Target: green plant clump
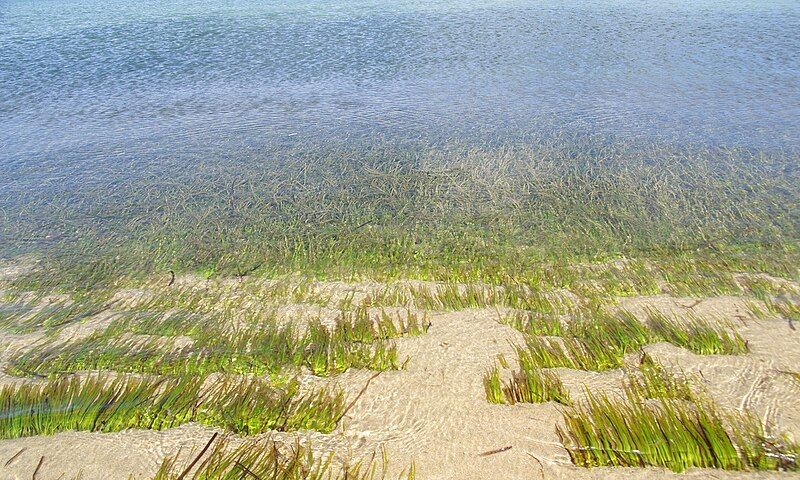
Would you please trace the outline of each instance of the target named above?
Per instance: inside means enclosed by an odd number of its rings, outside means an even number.
[[[565,424],[557,428],[574,464],[585,467],[606,466],[639,467],[658,466],[681,472],[689,468],[716,468],[730,470],[799,470],[800,445],[790,441],[783,436],[768,435],[758,421],[752,417],[721,414],[710,401],[695,398],[694,403],[668,395],[662,395],[655,401],[635,396],[637,391],[630,391],[627,400],[613,400],[601,395],[589,395],[585,403],[563,411]]]
[[[15,333],[30,333],[40,329],[50,333],[69,324],[78,322],[104,311],[108,308],[102,298],[93,298],[81,295],[79,298],[44,301],[40,298],[27,301],[19,301],[8,304],[0,303],[0,328]]]
[[[275,430],[311,429],[326,432],[333,430],[344,409],[343,393],[318,390],[300,394],[295,383],[282,390],[256,380],[229,381],[222,380],[211,386],[204,385],[205,379],[193,377],[180,379],[124,376],[113,380],[103,377],[83,379],[76,377],[64,377],[41,384],[25,384],[3,387],[0,391],[0,438],[14,438],[38,435],[48,435],[67,430],[114,432],[133,428],[154,429],[170,428],[189,422],[196,422],[245,435],[253,435]]]
[[[410,311],[396,318],[383,311],[373,315],[363,307],[353,312],[342,312],[332,329],[323,325],[319,319],[311,320],[303,333],[291,325],[278,325],[272,317],[232,329],[224,316],[174,313],[153,315],[138,313],[117,320],[106,329],[76,342],[54,342],[42,348],[33,349],[13,359],[9,371],[21,375],[54,375],[84,370],[105,370],[166,375],[205,375],[216,372],[261,375],[272,375],[275,379],[298,367],[308,367],[315,375],[326,376],[340,373],[350,368],[366,368],[378,370],[398,369],[404,366],[391,339],[424,334],[428,327],[427,317]],[[192,344],[178,344],[173,336],[182,331],[192,339]],[[145,337],[130,336],[131,332]]]
[[[657,337],[672,344],[688,349],[695,353],[703,355],[724,354],[730,355],[747,353],[749,349],[747,344],[743,338],[729,326],[715,325],[689,314],[679,320],[674,320],[659,312],[650,310],[647,324]]]
[[[531,335],[560,336],[563,330],[562,324],[558,316],[539,313],[532,311],[513,310],[505,315],[500,315],[500,322],[524,333]]]
[[[370,460],[341,465],[334,465],[332,455],[317,457],[310,448],[295,443],[289,451],[279,448],[271,439],[247,441],[236,446],[227,438],[213,438],[198,455],[194,456],[196,463],[185,466],[180,460],[180,452],[164,459],[152,480],[238,480],[250,478],[255,479],[286,480],[368,480],[385,479],[388,462],[385,450],[381,461]],[[401,473],[397,479],[413,480],[416,476],[413,463],[409,470]]]
[[[637,351],[643,346],[654,341],[655,337],[644,325],[631,315],[625,312],[614,315],[609,315],[597,309],[591,314],[584,314],[573,321],[562,334],[563,338],[528,336],[525,346],[516,347],[521,360],[540,368],[564,367],[577,369],[601,371],[621,367],[626,354]]]
[[[568,392],[560,380],[557,374],[542,370],[524,361],[520,361],[519,370],[514,371],[510,379],[504,383],[501,379],[499,369],[495,367],[486,373],[483,380],[487,399],[490,403],[501,404],[532,403],[540,403],[552,401],[564,404],[569,404],[570,400]]]
[[[685,376],[677,376],[670,373],[661,365],[652,360],[649,355],[645,355],[638,371],[629,377],[625,385],[626,394],[630,398],[653,399],[665,398],[692,401],[696,399],[688,380]]]
[[[671,319],[656,311],[651,311],[647,323],[642,323],[627,311],[610,315],[598,309],[584,311],[563,329],[560,338],[526,335],[525,346],[517,346],[519,358],[539,368],[563,367],[584,370],[602,371],[623,366],[625,355],[638,351],[645,345],[659,341],[666,341],[703,355],[718,354],[732,355],[746,353],[749,349],[743,338],[728,326],[717,324],[692,316],[681,319]],[[521,324],[519,328],[531,328]]]

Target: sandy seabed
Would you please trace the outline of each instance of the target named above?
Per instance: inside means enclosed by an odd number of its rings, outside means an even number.
[[[418,479],[473,479],[688,478],[794,478],[800,475],[780,472],[734,472],[696,468],[680,474],[661,468],[582,468],[573,465],[555,430],[562,418],[558,403],[499,405],[487,403],[482,378],[502,354],[513,365],[516,354],[513,345],[523,341],[522,333],[498,322],[496,309],[474,309],[451,312],[429,312],[431,327],[425,335],[397,340],[401,358],[410,357],[404,370],[383,372],[373,379],[374,372],[354,369],[329,380],[347,390],[348,403],[362,393],[334,432],[275,433],[271,437],[290,444],[298,440],[319,452],[332,452],[343,461],[368,457],[384,448],[390,460],[389,478],[393,478],[414,462]],[[748,343],[750,354],[733,356],[700,356],[667,343],[648,344],[643,350],[661,364],[695,375],[723,410],[749,412],[793,438],[800,439],[800,383],[786,372],[796,372],[800,363],[800,334],[784,318],[755,319],[743,297],[680,298],[661,295],[621,298],[618,305],[643,319],[648,308],[676,314],[691,311],[695,316],[729,320]],[[149,479],[166,456],[199,450],[216,431],[197,424],[189,424],[163,431],[136,430],[113,433],[67,432],[54,435],[0,441],[0,479],[39,479],[71,479],[80,471],[85,479]],[[624,376],[621,369],[599,373],[555,368],[573,399],[580,399],[588,391],[621,394]],[[4,335],[0,339],[1,362],[6,365],[11,355],[34,344],[40,334]],[[108,324],[108,314],[101,314],[60,333],[74,338],[84,336]],[[357,289],[361,286],[336,283],[334,287]],[[2,383],[21,381],[3,374]]]

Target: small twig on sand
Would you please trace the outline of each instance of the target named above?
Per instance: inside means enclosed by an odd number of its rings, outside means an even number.
[[[36,468],[34,471],[32,476],[32,480],[36,480],[38,474],[42,466],[44,460],[44,456],[41,456],[38,463]]]
[[[339,417],[337,418],[336,423],[338,423],[348,413],[363,394],[364,394],[371,382],[373,380],[379,376],[379,375],[384,372],[380,371],[373,375],[369,378],[364,386],[354,399],[350,403],[345,409]]]
[[[793,319],[789,318],[788,320],[787,318],[788,324],[790,329],[796,331],[796,328],[793,323]]]
[[[16,459],[26,450],[27,450],[27,447],[23,447],[7,461],[4,465],[4,467],[7,467]]]
[[[545,471],[543,463],[534,455],[529,452],[526,452],[529,456],[533,458],[539,464],[541,471],[542,479],[545,479]]]
[[[480,457],[484,457],[496,454],[507,451],[514,448],[510,445],[504,447],[489,451],[479,454]]]
[[[205,446],[195,458],[181,474],[177,478],[177,480],[181,480],[188,475],[191,470],[197,463],[202,457],[210,447],[216,438],[217,438],[218,434],[216,431]]]

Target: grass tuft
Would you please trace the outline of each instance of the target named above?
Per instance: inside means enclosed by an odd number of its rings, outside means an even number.
[[[494,404],[502,404],[506,403],[500,372],[498,368],[495,367],[485,373],[483,380],[487,401]]]
[[[673,377],[660,366],[651,362],[644,362],[638,375],[630,378],[625,387],[627,396],[623,399],[611,399],[605,396],[589,394],[585,402],[563,411],[565,426],[558,426],[558,432],[574,463],[584,467],[607,466],[639,467],[658,466],[681,472],[689,468],[716,468],[730,470],[799,470],[800,444],[791,441],[782,435],[768,434],[763,426],[755,417],[747,415],[723,415],[709,398],[692,393],[685,378]]]
[[[13,333],[23,334],[41,330],[51,333],[60,328],[89,318],[108,309],[107,303],[101,298],[94,298],[84,295],[71,299],[54,299],[46,300],[41,298],[25,301],[18,301],[8,304],[0,304],[0,328]]]
[[[483,380],[487,401],[496,404],[539,403],[554,401],[565,405],[570,403],[569,394],[557,374],[539,369],[521,360],[519,370],[512,372],[511,378],[503,383],[497,366],[485,373]]]
[[[648,466],[662,466],[678,472],[694,467],[740,470],[746,466],[740,457],[733,439],[727,431],[719,413],[707,406],[697,407],[676,401],[645,402],[638,400],[626,402],[615,401],[603,396],[590,395],[583,405],[564,411],[565,426],[559,429],[559,433],[574,463],[584,467],[607,466],[641,467]]]
[[[671,319],[662,313],[651,309],[648,315],[648,325],[659,338],[680,347],[686,348],[697,354],[706,355],[733,355],[747,353],[749,349],[747,343],[738,333],[733,330],[731,325],[722,325],[709,322],[690,314],[681,319]]]
[[[529,336],[524,347],[517,347],[518,354],[522,360],[540,368],[564,367],[585,370],[599,371],[617,368],[623,365],[625,354],[637,351],[643,346],[654,341],[654,335],[640,322],[626,311],[612,316],[596,309],[590,316],[585,314],[574,319],[563,332],[564,338]]]
[[[373,480],[386,478],[388,460],[385,450],[379,462],[373,459],[335,466],[332,455],[316,456],[311,449],[296,442],[290,447],[279,448],[278,444],[269,439],[245,441],[237,445],[229,438],[216,439],[212,437],[209,450],[193,456],[198,463],[186,465],[181,461],[181,453],[165,458],[152,480],[234,480],[249,479],[292,480]],[[398,478],[410,480],[415,479],[413,464],[409,471],[401,473]]]
[[[499,315],[499,322],[529,335],[561,336],[563,330],[561,321],[559,317],[532,311],[517,310],[513,310],[504,315]]]
[[[320,318],[310,319],[303,332],[291,324],[280,325],[274,315],[255,317],[238,326],[228,317],[221,314],[198,314],[171,310],[165,313],[134,312],[117,319],[107,329],[75,342],[52,342],[41,348],[33,349],[12,359],[9,372],[21,375],[55,375],[84,370],[113,370],[119,372],[171,375],[206,375],[217,372],[240,374],[271,375],[275,381],[304,366],[317,376],[335,375],[351,368],[365,368],[377,370],[399,369],[403,365],[392,339],[424,334],[429,326],[427,316],[410,310],[401,315],[390,315],[385,311],[371,313],[364,307],[352,312],[342,312],[332,327],[325,326]],[[192,342],[178,342],[177,334],[188,337]]]
[[[274,388],[264,382],[255,380],[219,380],[207,386],[204,379],[189,377],[180,379],[125,376],[113,379],[101,376],[84,379],[72,376],[40,383],[5,386],[0,391],[0,438],[15,438],[36,435],[48,435],[67,430],[114,432],[132,428],[161,429],[171,428],[189,422],[195,422],[245,435],[253,435],[275,430],[284,431],[306,429],[328,432],[333,430],[344,409],[343,393],[318,390],[300,393],[295,383],[284,389]]]

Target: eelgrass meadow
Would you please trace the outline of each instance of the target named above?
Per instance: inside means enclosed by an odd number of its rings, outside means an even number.
[[[553,367],[600,371],[622,368],[648,344],[664,341],[701,355],[744,355],[750,348],[729,320],[651,312],[641,319],[617,307],[621,297],[656,295],[702,297],[732,295],[751,300],[754,314],[797,319],[796,293],[761,277],[797,281],[800,256],[800,178],[796,152],[624,145],[591,141],[557,139],[501,146],[394,145],[276,150],[229,165],[213,162],[149,165],[123,182],[106,185],[90,182],[63,195],[11,186],[3,217],[26,220],[0,222],[4,253],[22,272],[3,281],[0,330],[32,338],[32,345],[7,354],[6,371],[23,383],[3,387],[1,437],[10,438],[75,430],[110,432],[132,428],[165,429],[193,421],[238,436],[301,430],[332,432],[346,413],[345,392],[331,387],[310,388],[301,378],[335,377],[351,369],[400,370],[414,359],[401,354],[397,343],[427,333],[437,312],[479,308],[495,310],[499,322],[523,333],[524,341],[516,345],[518,363],[510,373],[493,366],[483,379],[487,401],[500,404],[555,402],[567,421],[559,431],[574,463],[585,466],[663,466],[678,471],[693,467],[740,469],[795,469],[796,446],[781,436],[768,436],[754,420],[721,412],[657,366],[645,366],[627,383],[625,400],[590,394],[587,401],[572,398]],[[378,474],[374,463],[341,466],[298,445],[288,453],[269,442],[248,441],[240,445],[217,441],[188,474],[182,457],[166,457],[155,478],[373,478]],[[92,330],[75,335],[92,320]]]
[[[797,364],[800,360],[800,6],[798,0],[499,0],[345,0],[65,1],[0,0],[0,478],[113,480],[375,480],[387,478],[580,478],[606,475],[583,467],[657,467],[635,473],[649,478],[697,467],[737,470],[798,470]],[[695,476],[726,476],[720,469]]]
[[[612,316],[597,310],[589,323],[586,317],[573,317],[570,324],[538,330],[530,314],[501,316],[500,320],[526,333],[527,345],[518,347],[519,369],[512,371],[510,380],[503,380],[497,367],[487,372],[483,379],[487,402],[501,404],[555,402],[561,403],[564,423],[558,426],[559,435],[573,462],[584,467],[609,466],[637,467],[658,466],[681,472],[689,468],[714,468],[730,470],[799,470],[800,445],[785,433],[768,430],[761,420],[749,413],[725,413],[718,408],[708,393],[701,389],[699,378],[692,383],[686,375],[674,374],[640,350],[647,342],[668,341],[699,354],[742,354],[747,352],[747,345],[732,327],[707,322],[689,314],[684,320],[672,319],[652,309],[646,322],[641,322],[625,311]],[[561,367],[589,370],[600,370],[623,367],[626,354],[641,354],[639,370],[627,372],[621,397],[587,391],[579,401],[572,402],[556,371],[546,368]],[[541,335],[557,332],[562,338]]]
[[[748,270],[794,276],[790,261],[796,258],[798,174],[794,152],[611,144],[593,140],[555,138],[536,142],[478,148],[464,145],[348,145],[280,150],[240,159],[234,166],[213,162],[150,165],[125,182],[106,185],[89,182],[65,196],[15,183],[7,188],[5,218],[27,219],[1,222],[6,254],[45,251],[42,268],[17,282],[32,288],[86,289],[103,287],[154,273],[195,271],[206,275],[271,276],[301,271],[321,278],[415,278],[492,283],[570,284],[592,280],[585,288],[603,289],[604,280],[620,293],[653,292],[657,287],[652,278],[664,277],[674,293],[721,293],[737,289],[728,273]],[[575,264],[622,257],[664,262],[655,273],[640,263],[620,267],[624,280],[614,270],[593,276],[574,271]],[[80,175],[97,175],[102,172],[76,172]]]
[[[611,314],[598,307],[583,307],[567,320],[549,318],[537,319],[529,314],[523,314],[523,322],[507,320],[520,318],[518,313],[502,316],[499,320],[527,334],[524,345],[517,346],[517,352],[522,363],[542,368],[566,367],[582,370],[600,371],[623,367],[626,355],[638,352],[645,345],[658,342],[668,342],[698,354],[720,354],[733,355],[747,353],[748,345],[731,325],[718,321],[698,318],[690,313],[677,319],[651,309],[647,322],[642,322],[630,313],[623,311]]]
[[[271,376],[274,381],[279,382],[295,373],[296,369],[302,367],[319,376],[329,376],[355,367],[381,370],[402,368],[404,361],[399,356],[391,339],[422,334],[427,328],[426,322],[410,310],[406,316],[391,316],[382,310],[379,314],[370,314],[364,307],[354,311],[340,313],[333,326],[327,327],[317,319],[310,319],[301,330],[294,324],[280,325],[273,314],[267,314],[240,325],[234,325],[217,315],[194,315],[173,311],[165,313],[139,312],[124,314],[105,328],[81,340],[64,343],[52,341],[12,359],[11,371],[20,375],[54,375],[85,370],[101,370],[168,375],[206,375],[212,372]]]
[[[514,371],[508,381],[502,380],[500,370],[495,368],[486,373],[483,380],[489,403],[508,404],[554,401],[564,405],[561,409],[565,422],[558,426],[558,433],[573,462],[584,467],[612,466],[633,467],[658,466],[681,472],[689,468],[713,468],[731,470],[784,470],[795,471],[799,469],[800,444],[780,432],[768,431],[758,419],[748,414],[722,412],[700,385],[699,378],[692,382],[684,375],[672,373],[645,354],[638,370],[627,372],[622,396],[611,397],[606,394],[586,391],[579,401],[571,402],[567,392],[556,373],[533,366],[528,359],[521,358],[519,371]]]

